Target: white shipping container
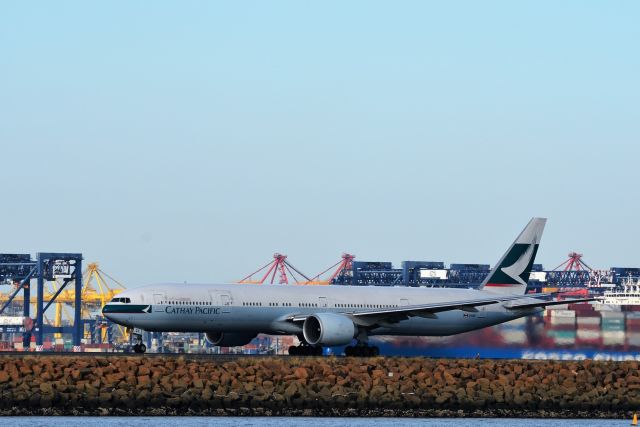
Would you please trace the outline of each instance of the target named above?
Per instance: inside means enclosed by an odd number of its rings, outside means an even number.
[[[557,305],[553,306],[550,306],[545,309],[545,313],[561,310],[568,310],[568,303],[566,304]]]
[[[618,306],[609,305],[598,302],[599,303],[593,304],[593,306],[596,311],[603,312],[615,312],[620,313],[621,308]]]
[[[585,325],[596,325],[594,326],[600,325],[600,317],[578,317],[576,318],[578,326]]]
[[[600,313],[602,319],[624,319],[624,313],[617,311],[603,311]]]
[[[578,329],[577,332],[577,336],[579,339],[586,340],[592,340],[599,339],[601,336],[601,331],[599,330],[587,329]]]
[[[24,323],[25,317],[21,316],[0,316],[0,325],[5,326],[22,326]]]
[[[576,312],[572,310],[554,310],[549,312],[550,316],[555,317],[575,318],[576,316]]]
[[[626,335],[624,331],[602,331],[603,345],[622,345],[625,343],[625,339]]]
[[[521,344],[527,342],[527,337],[525,332],[520,330],[504,330],[501,334],[505,342],[509,344]]]
[[[548,320],[551,325],[575,325],[575,318],[567,317],[556,316],[549,319]]]
[[[547,273],[545,272],[531,272],[529,278],[531,280],[536,280],[542,282],[546,282],[547,280]]]
[[[628,344],[632,346],[640,346],[640,333],[627,333],[627,336],[626,334]]]
[[[420,277],[423,278],[430,278],[442,280],[446,280],[448,277],[448,270],[440,269],[420,269]]]

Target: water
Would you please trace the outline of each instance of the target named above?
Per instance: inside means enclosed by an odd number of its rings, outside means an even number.
[[[493,427],[500,426],[537,427],[574,427],[629,426],[631,420],[618,420],[550,419],[448,418],[447,419],[433,418],[410,419],[404,418],[321,418],[299,417],[120,417],[0,417],[0,424],[4,427],[53,427],[57,426],[66,427],[105,427],[125,425],[129,427],[162,427],[167,426],[192,427],[209,426],[232,427],[236,426],[265,427],[296,427],[302,424],[306,424],[310,427],[340,427],[344,426],[363,427],[415,427],[419,426],[438,427]]]

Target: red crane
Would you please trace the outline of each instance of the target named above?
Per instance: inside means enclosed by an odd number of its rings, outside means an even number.
[[[329,267],[306,282],[305,284],[330,285],[334,279],[344,272],[352,271],[353,265],[353,261],[356,255],[345,253],[341,255],[341,260]],[[334,268],[336,269],[327,280],[321,280],[320,277]]]
[[[237,283],[248,284],[263,284],[266,282],[273,285],[277,274],[279,284],[289,284],[289,276],[294,280],[296,284],[301,284],[309,281],[310,279],[287,261],[287,256],[276,252],[273,256],[273,260],[254,272],[242,279]],[[265,270],[266,271],[259,280],[252,280],[253,276]],[[299,280],[298,275],[305,279],[305,281]]]
[[[564,267],[562,271],[566,272],[571,275],[578,275],[580,277],[587,275],[586,281],[590,283],[594,280],[599,280],[598,273],[594,270],[582,260],[583,254],[575,252],[570,252],[568,255],[568,259],[552,270],[556,271]],[[566,290],[558,294],[558,299],[581,297],[587,297],[590,291],[586,288],[574,288],[576,289]]]
[[[587,265],[582,259],[583,255],[576,252],[572,252],[568,254],[569,258],[557,267],[552,270],[554,271],[558,270],[564,266],[563,271],[592,271],[592,268]]]

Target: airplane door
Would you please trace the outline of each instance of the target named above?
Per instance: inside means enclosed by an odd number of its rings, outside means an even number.
[[[232,299],[230,293],[226,291],[211,291],[210,294],[212,302],[215,306],[219,306],[221,310],[221,313],[230,313],[232,304]]]
[[[165,299],[165,295],[163,294],[154,294],[153,297],[153,301],[155,305],[153,309],[155,312],[163,310],[159,306]]]
[[[318,298],[319,302],[318,306],[321,308],[325,308],[328,307],[327,300],[327,298],[325,297],[320,297]]]
[[[483,307],[478,307],[477,317],[480,318],[485,318],[487,315],[487,307],[485,306],[481,306]]]
[[[400,299],[400,306],[408,306],[409,304],[409,303],[408,299],[404,298]]]
[[[220,294],[220,304],[222,308],[222,313],[228,313],[230,312],[231,300],[230,295],[226,294]]]

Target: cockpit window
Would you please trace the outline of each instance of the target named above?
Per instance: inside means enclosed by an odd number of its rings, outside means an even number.
[[[121,297],[117,297],[112,299],[112,302],[129,303],[131,303],[131,299],[129,298]]]

